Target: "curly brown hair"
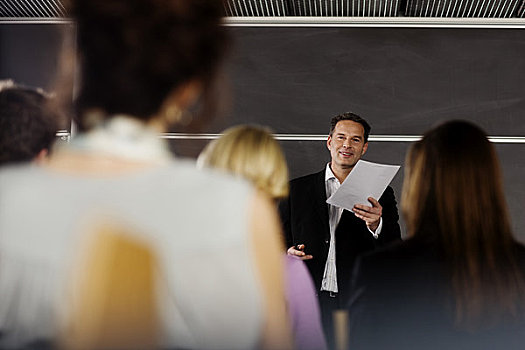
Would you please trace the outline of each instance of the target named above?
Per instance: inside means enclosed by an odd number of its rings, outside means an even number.
[[[201,100],[205,101],[207,93],[226,50],[228,38],[225,28],[221,24],[224,9],[220,0],[70,0],[70,11],[77,23],[77,43],[80,59],[81,84],[76,106],[79,115],[90,109],[103,110],[107,115],[124,114],[147,120],[155,114],[170,92],[185,82],[196,79],[202,83],[204,90]]]

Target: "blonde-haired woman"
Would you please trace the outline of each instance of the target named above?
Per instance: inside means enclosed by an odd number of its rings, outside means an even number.
[[[273,137],[269,129],[260,126],[240,125],[226,130],[221,137],[211,142],[202,152],[198,161],[199,166],[219,169],[241,177],[248,180],[275,201],[288,196],[288,171],[285,158],[279,144]],[[326,344],[320,321],[319,307],[317,301],[312,280],[303,262],[293,257],[285,255],[285,283],[288,306],[294,334],[295,345],[297,349],[314,349],[319,350],[326,349]]]
[[[288,193],[288,171],[285,158],[279,145],[268,129],[258,126],[240,125],[226,130],[220,138],[211,142],[200,155],[198,162],[201,165],[223,170],[243,177],[274,199],[284,198]]]

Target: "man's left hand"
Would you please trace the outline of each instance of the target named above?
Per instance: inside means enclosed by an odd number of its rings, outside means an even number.
[[[371,231],[375,232],[375,231],[379,225],[382,212],[382,207],[378,201],[372,197],[369,197],[368,200],[373,206],[362,205],[364,204],[358,204],[354,205],[353,209],[355,216],[365,221],[366,225]]]

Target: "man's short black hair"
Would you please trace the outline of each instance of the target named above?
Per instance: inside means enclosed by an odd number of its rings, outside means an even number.
[[[58,122],[56,113],[52,112],[48,105],[49,97],[40,90],[23,87],[19,87],[10,83],[4,82],[3,87],[0,83],[0,165],[33,160],[42,150],[50,148],[55,138]]]
[[[351,121],[356,122],[362,125],[364,129],[364,140],[365,144],[368,140],[368,137],[370,133],[371,128],[367,121],[358,115],[354,113],[350,112],[346,112],[332,118],[331,121],[330,134],[329,132],[330,137],[332,135],[337,123],[340,121],[346,120],[350,120]]]

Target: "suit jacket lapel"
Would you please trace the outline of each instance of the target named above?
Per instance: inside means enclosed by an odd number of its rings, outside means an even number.
[[[320,171],[322,172],[317,173],[316,180],[313,188],[312,189],[315,198],[314,201],[316,206],[316,210],[319,216],[321,222],[324,229],[320,238],[324,240],[325,238],[330,237],[329,224],[328,205],[326,201],[325,170]]]

